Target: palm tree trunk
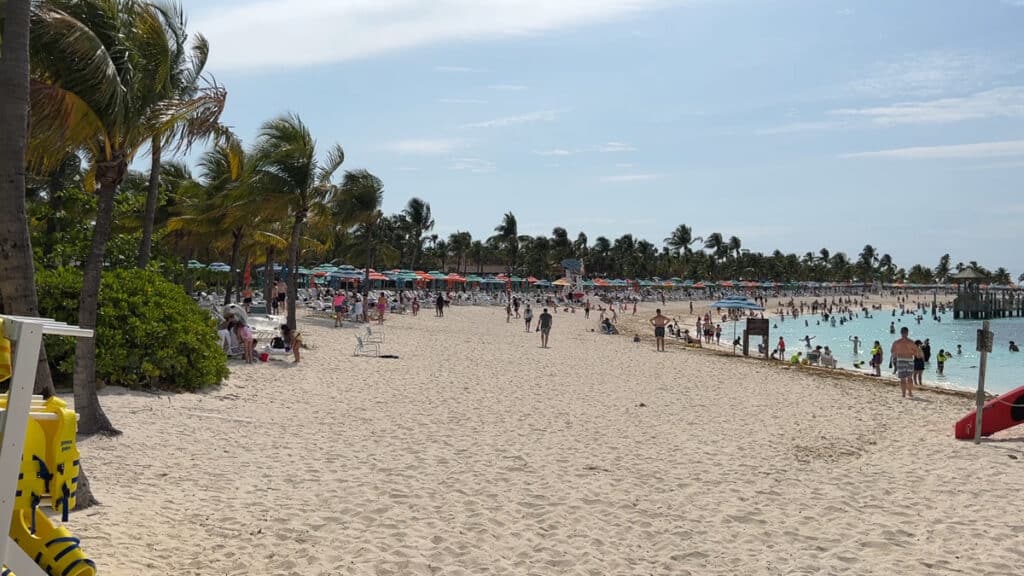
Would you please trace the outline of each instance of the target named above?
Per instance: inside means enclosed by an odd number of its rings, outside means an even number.
[[[0,84],[4,89],[0,94],[0,143],[0,206],[5,206],[0,212],[0,292],[3,312],[8,314],[39,317],[32,249],[25,204],[25,151],[28,121],[30,0],[8,0],[6,7],[3,50],[0,54]],[[51,396],[54,390],[44,348],[40,350],[34,388],[36,393]]]
[[[289,250],[289,276],[287,282],[288,291],[287,306],[287,324],[291,330],[295,330],[297,324],[296,319],[297,277],[299,246],[304,218],[303,214],[296,214],[293,225],[290,245]]]
[[[268,247],[266,253],[266,260],[264,269],[263,288],[263,292],[266,309],[266,314],[270,316],[271,310],[271,298],[274,296],[273,291],[273,272],[275,251],[273,247]]]
[[[365,280],[363,292],[365,296],[363,309],[364,321],[369,323],[369,315],[370,303],[366,297],[369,293],[370,279],[370,270],[373,266],[374,254],[374,249],[373,226],[368,224],[367,231],[367,252],[365,274]]]
[[[415,270],[416,265],[419,259],[422,247],[423,240],[422,237],[422,230],[417,229],[414,239],[415,244],[414,246],[411,264],[410,265],[410,269]]]
[[[237,264],[241,245],[243,237],[243,228],[239,227],[231,231],[233,239],[230,261],[231,279],[226,288],[224,303],[225,306],[231,303],[234,287],[241,283],[241,272],[236,272]]]
[[[80,299],[78,323],[82,328],[96,329],[101,276],[106,246],[110,233],[113,213],[114,197],[119,183],[126,169],[124,162],[116,160],[98,169],[98,177],[100,181],[98,209],[91,248],[84,270],[83,283]],[[120,433],[112,424],[100,406],[97,394],[96,377],[96,338],[77,338],[75,354],[74,385],[75,407],[80,416],[78,431],[84,435],[99,433],[115,435]]]
[[[155,216],[158,202],[159,192],[161,161],[161,143],[158,137],[154,137],[151,144],[152,150],[148,192],[143,223],[142,234],[137,261],[137,267],[143,269],[147,267],[150,259]]]

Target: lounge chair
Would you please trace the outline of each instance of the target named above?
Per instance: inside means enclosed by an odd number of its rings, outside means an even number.
[[[356,335],[356,339],[357,343],[352,356],[370,355],[371,351],[374,356],[380,356],[380,344],[376,342],[367,342],[363,336]]]
[[[372,343],[383,344],[385,341],[385,334],[381,331],[374,332],[370,326],[367,326],[365,336],[364,334],[363,338],[367,344]]]

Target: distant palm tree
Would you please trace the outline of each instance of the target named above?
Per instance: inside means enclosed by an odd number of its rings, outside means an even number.
[[[950,256],[948,253],[943,255],[935,269],[934,274],[936,281],[943,283],[948,281],[951,273],[950,260]]]
[[[482,273],[484,260],[487,253],[487,247],[482,241],[476,240],[471,243],[469,251],[470,256],[476,264],[476,273]]]
[[[511,211],[504,214],[502,221],[494,230],[497,233],[495,237],[505,252],[507,268],[510,273],[516,270],[518,264],[519,248],[519,243],[518,224],[515,216]]]
[[[423,241],[423,234],[432,230],[435,224],[435,222],[432,216],[430,204],[419,198],[414,197],[410,199],[402,213],[408,221],[410,228],[411,241],[413,245],[413,252],[410,267],[414,269],[418,263]]]
[[[464,271],[466,255],[473,243],[472,236],[469,232],[457,231],[449,236],[448,242],[451,252],[455,255],[457,260],[456,265],[456,272],[460,273]]]
[[[664,240],[666,244],[672,251],[674,255],[678,256],[681,254],[689,254],[691,250],[690,246],[704,241],[702,237],[694,237],[691,228],[684,224],[679,224],[673,231],[671,235]]]
[[[343,224],[355,226],[361,230],[366,246],[366,261],[363,290],[368,290],[370,269],[374,264],[374,255],[378,239],[375,234],[382,217],[381,207],[383,200],[383,183],[379,178],[365,169],[345,172],[337,207],[336,213]]]
[[[267,121],[262,125],[251,159],[253,166],[249,186],[253,192],[260,195],[267,210],[277,214],[287,214],[291,222],[289,249],[289,272],[287,310],[287,325],[294,329],[296,325],[297,275],[300,242],[304,226],[310,217],[325,217],[336,196],[336,187],[332,182],[333,177],[344,161],[344,153],[340,145],[336,145],[329,149],[323,161],[318,161],[315,141],[308,129],[298,116],[288,115]]]

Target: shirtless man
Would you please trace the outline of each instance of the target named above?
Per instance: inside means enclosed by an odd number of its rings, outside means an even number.
[[[656,343],[656,350],[664,352],[665,350],[665,327],[670,321],[670,319],[662,314],[660,308],[656,310],[656,316],[652,317],[649,321],[654,328]]]
[[[914,358],[924,358],[921,350],[909,337],[909,328],[905,326],[900,329],[901,338],[892,343],[891,353],[900,382],[902,397],[913,397],[914,367]]]

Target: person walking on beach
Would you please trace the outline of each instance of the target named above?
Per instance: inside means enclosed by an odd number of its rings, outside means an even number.
[[[591,308],[591,307],[589,299],[588,297],[585,301],[584,306],[584,314],[585,312],[584,318],[589,320],[589,316]]]
[[[900,329],[901,337],[892,344],[891,353],[900,383],[902,397],[913,397],[914,369],[914,359],[919,358],[923,359],[923,354],[920,349],[909,337],[909,328],[905,326]]]
[[[716,345],[720,345],[720,341],[722,332],[722,329],[720,324],[716,324],[715,331],[715,341]]]
[[[914,343],[921,351],[922,355],[921,357],[915,357],[914,362],[914,384],[920,386],[923,384],[922,379],[928,353],[925,351],[924,346],[920,340],[915,340]]]
[[[786,345],[783,337],[780,336],[777,344],[778,358],[784,361],[785,357]]]
[[[444,317],[444,312],[445,300],[443,294],[439,291],[435,303],[436,308],[435,313],[435,317]]]
[[[548,348],[548,344],[549,336],[552,325],[553,316],[549,313],[547,308],[544,308],[539,317],[539,326],[538,326],[541,336],[541,348]]]
[[[650,324],[654,327],[654,331],[656,342],[656,351],[665,352],[665,327],[670,321],[668,317],[662,315],[660,308],[656,310],[656,315],[649,320]]]
[[[525,331],[529,332],[531,328],[531,324],[533,319],[533,311],[530,305],[527,303],[523,316],[525,323]]]

